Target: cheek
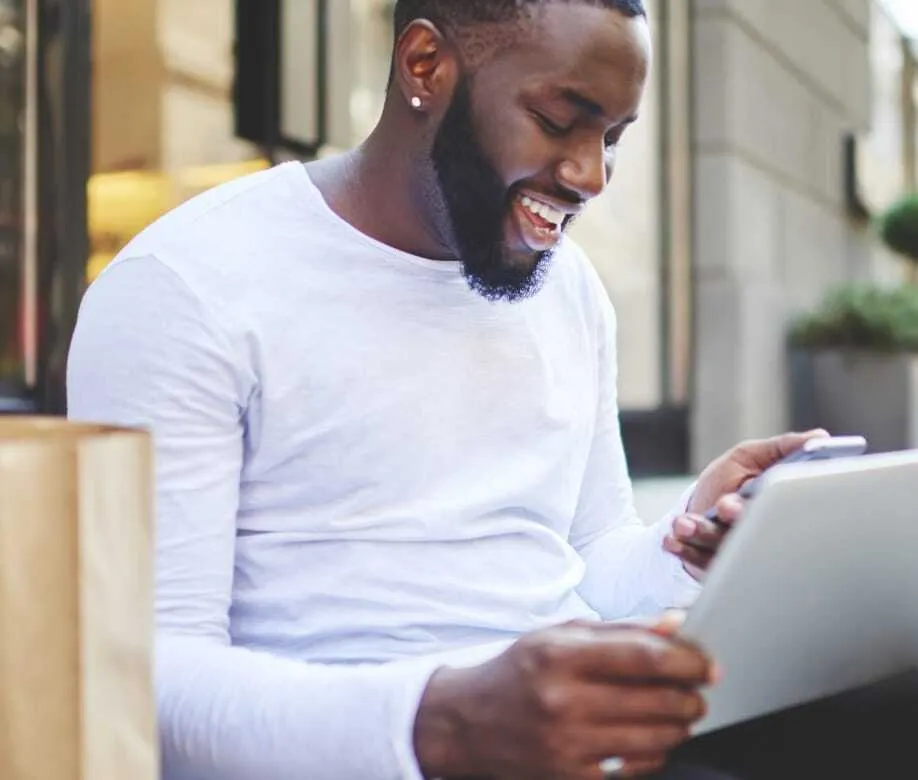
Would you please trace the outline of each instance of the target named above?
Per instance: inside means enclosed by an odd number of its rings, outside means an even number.
[[[480,119],[477,123],[480,129],[479,136],[483,149],[506,184],[510,186],[517,182],[535,177],[551,166],[555,154],[553,144],[525,110],[510,102],[505,101],[481,107]]]
[[[553,166],[556,154],[554,145],[527,115],[520,117],[513,117],[502,123],[494,123],[493,146],[495,163],[505,180],[509,184],[535,177]]]

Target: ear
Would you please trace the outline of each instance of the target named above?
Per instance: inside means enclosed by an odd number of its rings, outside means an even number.
[[[394,80],[406,104],[419,111],[436,112],[448,104],[459,77],[460,69],[457,49],[429,20],[419,19],[410,23],[403,32],[396,43],[394,54]]]

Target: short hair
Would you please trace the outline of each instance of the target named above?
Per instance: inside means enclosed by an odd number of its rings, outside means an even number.
[[[527,11],[537,6],[555,2],[579,3],[616,11],[630,18],[647,16],[643,0],[397,0],[394,11],[394,30],[397,39],[412,21],[421,18],[427,19],[439,26],[455,31],[468,26],[477,24],[510,22],[518,19]]]

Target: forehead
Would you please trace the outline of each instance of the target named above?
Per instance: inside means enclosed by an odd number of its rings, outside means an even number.
[[[651,37],[645,18],[629,18],[615,11],[582,3],[549,3],[536,7],[530,18],[518,26],[513,45],[502,48],[479,67],[476,79],[482,89],[500,91],[507,95],[528,92],[536,95],[570,89],[586,96],[603,108],[610,120],[636,113],[651,64]]]

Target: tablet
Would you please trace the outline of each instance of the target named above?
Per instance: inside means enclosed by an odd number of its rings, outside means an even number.
[[[694,728],[697,735],[855,688],[914,667],[918,658],[918,471],[918,450],[832,461],[779,466],[768,472],[759,495],[749,504],[745,518],[728,537],[708,573],[704,589],[689,612],[681,634],[703,646],[723,668],[724,680],[707,692],[709,714]]]

